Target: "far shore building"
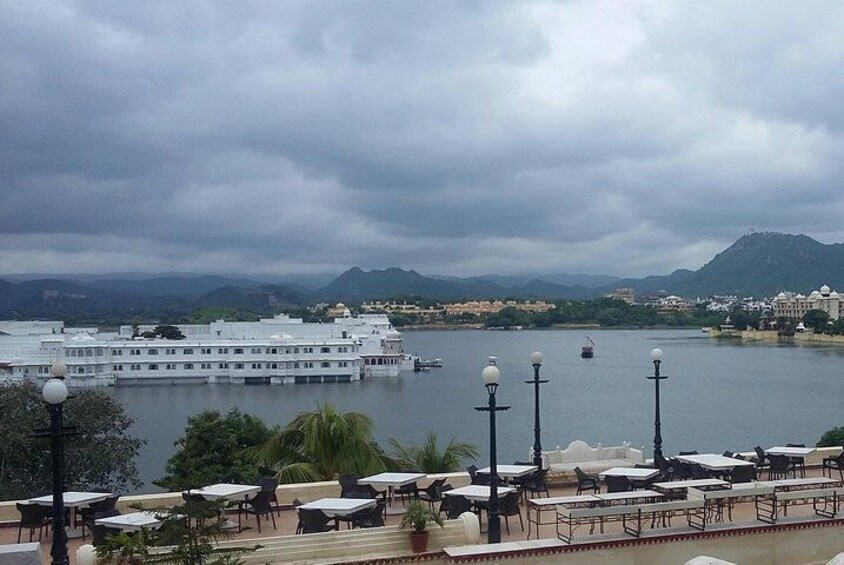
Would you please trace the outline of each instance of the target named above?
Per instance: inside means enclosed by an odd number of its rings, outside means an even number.
[[[782,292],[777,295],[773,301],[774,316],[778,318],[802,319],[809,310],[820,310],[826,312],[832,321],[844,317],[844,305],[838,293],[827,285],[823,285],[819,290],[812,291],[809,296]]]
[[[461,303],[453,303],[445,305],[446,313],[450,315],[457,315],[469,313],[479,315],[496,313],[508,307],[514,307],[520,310],[531,312],[545,312],[557,308],[554,304],[539,300],[521,302],[496,300],[494,301],[469,301]]]
[[[623,287],[625,288],[617,288],[612,292],[605,295],[605,297],[610,298],[621,300],[631,305],[635,304],[635,296],[633,288]]]

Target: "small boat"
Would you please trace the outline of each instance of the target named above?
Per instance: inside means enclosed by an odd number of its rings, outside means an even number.
[[[587,335],[587,343],[582,346],[581,351],[581,358],[592,358],[594,355],[594,351],[595,345],[593,341]]]

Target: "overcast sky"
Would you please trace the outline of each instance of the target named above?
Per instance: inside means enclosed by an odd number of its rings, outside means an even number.
[[[424,274],[474,275],[487,273],[562,272],[638,276],[698,268],[750,229],[805,233],[824,243],[844,242],[844,3],[831,1],[689,2],[462,2],[122,1],[0,0],[0,273],[52,272],[185,271],[208,273],[338,273],[352,266],[414,268]]]

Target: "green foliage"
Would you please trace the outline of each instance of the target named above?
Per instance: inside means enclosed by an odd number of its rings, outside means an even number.
[[[168,460],[164,477],[154,482],[158,486],[174,491],[200,487],[204,485],[228,481],[240,483],[254,484],[266,471],[245,454],[248,448],[261,445],[269,439],[272,433],[260,419],[233,409],[224,417],[217,411],[206,410],[189,419],[185,434],[173,444],[179,449]]]
[[[249,450],[254,460],[278,470],[277,475],[281,482],[289,483],[336,479],[341,474],[356,473],[366,475],[382,471],[386,468],[385,459],[373,439],[373,422],[369,416],[356,412],[340,413],[332,404],[318,405],[317,410],[300,414],[283,429],[274,431],[268,441],[259,447]]]
[[[390,444],[396,453],[394,459],[400,468],[411,468],[427,473],[439,473],[454,472],[462,470],[464,460],[475,460],[478,456],[478,450],[474,445],[457,441],[453,438],[441,451],[438,445],[436,433],[432,431],[427,434],[426,439],[421,445],[404,446],[395,438],[390,438]]]
[[[416,532],[422,532],[426,531],[428,524],[435,523],[443,528],[443,521],[439,514],[425,503],[415,500],[408,504],[399,524],[400,529],[411,529]]]
[[[227,522],[224,513],[227,501],[211,501],[191,499],[184,504],[170,508],[159,508],[154,511],[162,518],[162,524],[157,530],[143,529],[140,534],[129,536],[124,533],[114,536],[108,536],[105,544],[97,548],[98,563],[114,565],[159,564],[184,565],[233,565],[243,562],[237,556],[256,550],[261,546],[219,548],[215,543],[230,536],[225,528]]]
[[[813,309],[806,312],[803,317],[804,326],[808,328],[812,328],[815,332],[820,333],[827,329],[827,324],[830,320],[830,317],[828,313],[822,310]]]
[[[130,485],[136,488],[141,486],[135,462],[144,441],[133,437],[128,432],[134,420],[124,413],[122,405],[100,390],[85,389],[74,391],[64,406],[64,425],[77,427],[79,434],[65,438],[66,483],[69,490],[89,490],[94,487],[108,488],[118,492]],[[49,439],[31,437],[37,428],[49,428],[50,417],[39,388],[32,383],[0,385],[0,451],[0,499],[21,499],[50,489],[52,473]]]
[[[844,446],[844,426],[833,428],[823,433],[817,444],[817,447],[829,447]]]
[[[226,307],[221,307],[209,306],[195,310],[186,316],[186,323],[195,324],[207,324],[218,320],[233,321],[257,321],[260,317],[258,314],[241,309]]]
[[[168,340],[182,340],[186,338],[178,327],[171,325],[159,325],[154,328],[153,333],[158,337]]]

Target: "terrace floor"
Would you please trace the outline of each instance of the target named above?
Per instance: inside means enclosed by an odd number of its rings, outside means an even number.
[[[262,533],[258,533],[255,517],[244,518],[244,531],[232,534],[229,539],[251,540],[282,535],[294,534],[298,522],[296,513],[291,507],[281,511],[281,515],[276,517],[276,530],[266,518],[262,519]],[[524,532],[519,523],[519,516],[509,517],[510,534],[508,534],[503,516],[501,522],[502,542],[513,541],[521,541],[527,538],[528,524],[524,504],[522,510],[524,525]],[[756,519],[755,509],[752,503],[737,504],[733,512],[732,522],[744,526],[754,523],[761,525]],[[17,543],[17,526],[0,528],[0,544]],[[402,505],[396,501],[392,507],[388,507],[387,525],[397,525],[400,521]],[[540,526],[540,536],[533,532],[532,539],[543,538],[557,539],[556,528],[554,523]],[[576,487],[572,485],[566,486],[551,486],[550,491],[551,496],[572,496],[576,494]],[[78,539],[69,540],[70,563],[75,565],[76,561],[75,556],[76,550],[81,544],[90,543],[90,534],[86,540]],[[803,516],[812,516],[811,507],[802,506],[789,511],[789,520],[799,519]],[[44,564],[50,564],[50,553],[51,538],[46,533],[41,543]],[[599,537],[606,539],[620,532],[620,526],[616,524],[608,524],[604,536]],[[807,477],[821,477],[821,469],[809,468],[806,471]],[[28,542],[28,530],[23,530],[21,542]],[[585,530],[580,538],[591,539]],[[486,524],[486,515],[481,522],[485,530]],[[341,523],[341,528],[345,528],[345,524]],[[236,520],[236,515],[231,517]],[[551,521],[550,515],[547,519]]]

